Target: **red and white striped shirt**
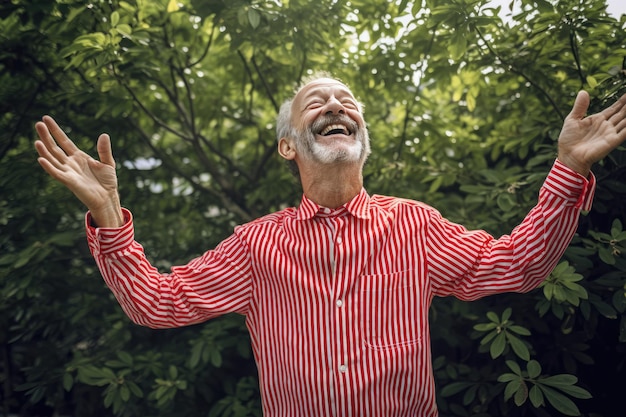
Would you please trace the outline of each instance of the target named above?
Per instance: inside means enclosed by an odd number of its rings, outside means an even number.
[[[135,242],[131,216],[125,211],[128,221],[120,228],[93,228],[87,223],[89,245],[104,278],[128,316],[138,324],[159,328],[192,325],[232,311],[245,315],[258,368],[264,416],[437,416],[427,313],[433,297],[453,295],[465,301],[504,291],[526,292],[536,287],[553,269],[575,233],[580,210],[589,210],[596,180],[589,181],[556,161],[540,192],[538,204],[512,233],[497,240],[484,231],[470,231],[443,218],[435,209],[415,201],[375,195],[370,197],[364,190],[344,206],[333,210],[318,206],[304,196],[299,207],[285,209],[240,226],[218,246],[183,266],[174,266],[169,274],[162,274],[149,264],[140,245]]]

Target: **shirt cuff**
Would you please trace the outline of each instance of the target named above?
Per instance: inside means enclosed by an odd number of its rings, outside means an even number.
[[[105,254],[112,253],[117,251],[124,250],[130,246],[134,240],[134,230],[132,214],[129,210],[122,208],[124,224],[119,227],[98,227],[94,226],[90,212],[87,212],[85,219],[85,224],[87,235],[88,244],[93,254]]]
[[[545,181],[543,186],[546,190],[570,203],[575,207],[583,211],[587,211],[591,210],[596,184],[595,176],[591,172],[587,178],[586,178],[565,165],[557,159],[554,163],[552,168]]]

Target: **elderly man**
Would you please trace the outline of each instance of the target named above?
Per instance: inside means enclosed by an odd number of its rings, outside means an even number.
[[[78,149],[49,116],[37,123],[39,163],[53,177],[67,186],[89,209],[86,220],[89,247],[106,282],[129,317],[138,324],[159,328],[189,325],[231,312],[245,315],[258,368],[264,416],[437,416],[428,325],[428,309],[434,296],[453,295],[465,301],[504,291],[526,292],[538,286],[555,266],[576,230],[580,209],[589,209],[595,185],[590,166],[626,139],[626,96],[597,115],[584,117],[590,100],[586,92],[580,92],[559,136],[558,156],[539,193],[538,203],[511,234],[497,239],[482,231],[470,231],[443,218],[436,210],[420,202],[368,194],[363,187],[362,167],[371,149],[361,106],[345,84],[328,77],[309,79],[281,108],[277,125],[279,154],[293,165],[301,180],[303,191],[302,203],[237,227],[231,236],[186,265],[173,267],[168,274],[161,273],[148,262],[140,245],[135,241],[131,213],[120,205],[110,139],[102,134],[97,143],[99,162]]]

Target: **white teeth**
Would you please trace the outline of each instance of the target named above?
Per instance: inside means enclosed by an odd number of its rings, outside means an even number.
[[[334,124],[328,126],[319,133],[323,136],[326,135],[333,130],[341,130],[344,135],[348,135],[350,134],[348,129],[343,125],[338,124]]]

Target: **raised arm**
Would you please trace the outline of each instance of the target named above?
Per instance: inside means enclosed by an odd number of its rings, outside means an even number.
[[[107,134],[100,134],[97,144],[98,161],[79,149],[51,117],[45,115],[41,122],[36,123],[35,127],[40,139],[35,142],[35,147],[39,155],[38,162],[48,174],[66,186],[90,210],[93,221],[100,227],[120,227],[123,223],[123,217],[118,193],[114,159],[112,153],[110,138]]]
[[[626,94],[611,106],[596,114],[586,117],[586,113],[589,106],[590,99],[587,92],[581,90],[578,94],[571,112],[566,118],[558,142],[558,159],[570,168],[584,176],[588,175],[593,164],[603,158],[612,150],[621,144],[626,138]]]

